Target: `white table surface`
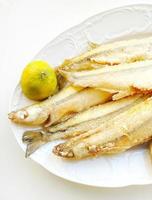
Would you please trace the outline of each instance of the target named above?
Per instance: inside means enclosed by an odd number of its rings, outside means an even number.
[[[15,140],[7,119],[8,106],[13,89],[19,79],[22,69],[37,52],[47,43],[60,33],[69,28],[79,23],[89,17],[100,12],[116,7],[130,4],[145,3],[152,3],[152,0],[70,0],[0,0],[0,92],[1,96],[0,101],[0,200],[43,200],[51,200],[49,199],[58,200],[76,199],[79,200],[96,200],[100,199],[109,200],[113,199],[134,200],[148,200],[152,199],[152,185],[142,186],[132,186],[124,188],[111,189],[101,188],[97,188],[80,185],[66,181],[53,175],[31,160],[24,158],[24,154]]]

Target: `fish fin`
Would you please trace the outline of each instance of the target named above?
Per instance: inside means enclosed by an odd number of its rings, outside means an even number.
[[[25,143],[27,145],[26,150],[25,156],[26,158],[30,156],[33,153],[39,148],[46,143],[46,142],[43,131],[39,130],[41,131],[27,131],[23,134],[22,139],[23,143]]]

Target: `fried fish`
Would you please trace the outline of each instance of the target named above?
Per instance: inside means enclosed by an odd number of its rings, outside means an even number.
[[[86,136],[85,132],[96,129],[97,127],[101,127],[101,124],[103,124],[112,118],[123,112],[123,111],[128,109],[132,106],[137,104],[144,100],[146,97],[140,96],[142,95],[139,95],[135,96],[126,98],[116,101],[112,101],[108,103],[90,108],[90,109],[77,114],[73,117],[66,121],[55,126],[52,126],[45,129],[27,131],[24,133],[22,138],[23,142],[27,144],[26,156],[28,156],[35,151],[40,147],[48,142],[58,139],[65,139],[74,137],[79,135],[79,139],[86,137]],[[78,139],[78,137],[77,136],[76,138],[72,140]],[[91,133],[90,131],[89,134]]]
[[[76,72],[67,72],[63,71],[61,72],[73,85],[77,86],[86,87],[99,88],[104,91],[108,91],[109,92],[114,93],[113,99],[117,99],[137,93],[151,93],[152,91],[152,80],[151,76],[152,72],[152,60],[148,60],[150,61],[143,61],[134,63],[126,64],[121,64],[116,67],[117,68],[109,67],[105,67],[105,68],[88,71]]]
[[[112,119],[102,126],[97,128],[91,132],[95,132],[87,137],[86,137],[81,140],[79,139],[72,142],[68,141],[64,143],[58,145],[54,147],[53,152],[60,157],[78,159],[82,159],[87,157],[91,157],[99,155],[109,154],[121,152],[126,150],[134,146],[151,140],[152,136],[152,128],[151,124],[152,116],[152,99],[151,97],[121,113],[117,116]]]
[[[60,71],[60,70],[71,71],[79,71],[87,69],[91,69],[100,68],[105,65],[117,65],[123,63],[130,63],[143,60],[151,60],[152,58],[152,37],[145,37],[147,38],[134,39],[118,41],[110,43],[100,45],[96,45],[95,48],[71,59],[65,60],[62,65],[59,66],[57,70]]]
[[[52,124],[56,123],[63,117],[72,113],[80,112],[81,111],[87,109],[92,106],[103,103],[111,99],[111,95],[110,93],[90,88],[84,89],[83,88],[83,91],[81,87],[74,87],[70,86],[66,88],[65,88],[58,93],[52,97],[42,102],[34,104],[30,106],[21,109],[17,111],[14,111],[9,114],[9,119],[16,123],[30,125],[38,125],[45,124],[45,126],[48,126]]]

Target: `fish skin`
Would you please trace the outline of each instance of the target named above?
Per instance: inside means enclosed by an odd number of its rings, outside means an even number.
[[[8,114],[8,118],[13,122],[21,124],[30,125],[39,125],[45,123],[46,120],[48,120],[51,110],[50,108],[55,106],[58,102],[58,104],[64,100],[68,98],[68,97],[78,93],[78,92],[83,89],[80,87],[74,87],[70,86],[66,88],[65,88],[55,95],[51,97],[50,97],[46,100],[43,101],[20,109],[16,111],[12,111],[12,112]]]
[[[135,39],[131,39],[127,40],[117,41],[105,44],[97,45],[97,47],[95,48],[71,59],[65,60],[62,65],[60,65],[57,69],[58,71],[62,70],[69,71],[80,71],[86,69],[90,69],[99,68],[105,65],[112,65],[110,66],[117,65],[123,63],[130,63],[143,60],[151,60],[152,58],[152,37],[147,37],[145,38]]]
[[[57,102],[56,106],[53,107],[52,110],[53,115],[51,117],[51,121],[56,122],[63,116],[65,116],[65,114],[75,113],[80,112],[91,107],[92,106],[104,103],[110,100],[111,100],[112,95],[109,93],[94,89],[90,88],[85,88],[87,89],[83,90],[76,94],[74,96],[59,104]],[[51,124],[47,124],[48,127]]]
[[[145,61],[141,61],[133,63],[128,64],[128,63],[121,64],[116,67],[109,66],[105,66],[105,67],[99,69],[89,70],[78,71],[70,72],[62,70],[60,71],[61,75],[62,75],[68,80],[70,80],[70,76],[72,78],[79,79],[83,79],[89,77],[93,77],[101,74],[105,74],[111,72],[120,72],[122,69],[122,71],[126,71],[130,69],[136,69],[144,67],[151,65],[152,61],[151,60],[147,60]]]
[[[44,124],[46,127],[61,120],[61,118],[72,113],[80,112],[81,111],[87,109],[92,106],[96,105],[100,103],[105,103],[105,102],[110,100],[111,98],[111,94],[106,92],[90,88],[84,89],[80,87],[74,87],[70,86],[66,88],[65,88],[51,98],[48,99],[40,103],[35,104],[24,108],[14,112],[14,111],[9,114],[9,119],[10,119],[14,122],[27,125],[37,125]]]
[[[139,99],[145,99],[141,96],[143,95],[134,95],[136,96],[127,97],[123,99],[121,99],[117,101],[113,101],[107,102],[107,103],[92,107],[87,110],[83,111],[79,113],[78,113],[71,118],[63,122],[53,126],[47,128],[47,131],[50,132],[64,131],[71,127],[71,129],[76,127],[77,124],[78,126],[82,124],[82,126],[84,122],[88,123],[90,121],[95,120],[101,117],[120,109],[121,108],[125,107],[131,104]]]
[[[111,67],[106,67],[102,69],[93,70],[89,71],[77,72],[62,72],[62,73],[73,85],[78,86],[85,87],[100,88],[101,90],[110,92],[110,91],[114,93],[113,98],[113,99],[117,99],[137,93],[152,93],[152,81],[151,77],[152,71],[152,61],[140,61],[142,62],[138,62],[129,64],[124,64],[120,65],[115,68]]]
[[[93,151],[90,153],[96,153],[99,155],[102,155],[114,154],[118,153],[123,152],[133,147],[138,145],[143,144],[146,142],[150,141],[152,138],[152,126],[151,122],[152,118],[151,118],[144,123],[146,124],[143,124],[136,130],[130,133],[132,134],[128,135],[130,136],[124,135],[117,139],[112,143],[110,142],[105,145],[106,146],[101,146],[99,145],[96,150],[99,151],[97,152],[93,152]],[[98,153],[99,152],[99,154]]]
[[[152,98],[149,98],[144,101],[134,106],[115,117],[108,122],[101,131],[99,127],[99,129],[95,130],[95,133],[88,137],[76,142],[69,146],[65,143],[58,145],[53,149],[53,153],[61,157],[72,159],[82,159],[87,157],[91,157],[104,154],[108,154],[123,151],[130,148],[134,146],[145,142],[146,141],[151,140],[152,136],[152,128],[151,124],[149,124],[152,118]],[[130,138],[125,140],[125,144],[123,148],[124,138]],[[69,144],[69,142],[66,143]]]
[[[61,133],[63,138],[64,139],[65,139],[72,136],[73,137],[64,144],[63,145],[69,148],[73,146],[73,144],[79,143],[79,142],[85,138],[86,138],[98,132],[103,130],[106,126],[107,128],[107,123],[111,123],[111,120],[120,114],[132,107],[140,103],[145,100],[149,96],[139,96],[136,100],[129,103],[114,111],[112,111],[107,114],[100,117],[96,119],[90,120],[88,126],[87,122],[84,122],[84,126],[85,125],[87,124],[86,129],[86,131],[84,131],[84,127],[82,128],[83,123],[77,126],[73,127],[71,127],[63,132],[57,132],[54,134],[52,135],[56,135],[56,133]],[[76,131],[75,129],[75,131],[72,129],[76,128],[78,130]],[[64,136],[63,134],[64,132]],[[62,146],[62,144],[60,145]]]
[[[77,118],[73,117],[73,121],[71,118],[69,121],[68,119],[69,123],[64,122],[67,126],[63,127],[57,127],[57,125],[55,130],[59,130],[53,133],[49,131],[53,130],[50,127],[44,129],[26,131],[23,135],[22,139],[23,143],[26,143],[27,145],[26,155],[30,155],[36,150],[44,144],[51,141],[59,139],[65,139],[69,138],[74,137],[73,140],[74,141],[82,139],[86,136],[85,132],[89,130],[96,129],[97,127],[101,127],[101,124],[103,124],[120,113],[132,106],[144,100],[145,98],[140,95],[136,95],[138,96],[130,97],[117,101],[112,101],[108,103],[91,108],[88,110],[81,113],[77,114]],[[70,121],[73,122],[69,128],[68,126],[69,126]],[[80,136],[78,137],[80,138],[76,137],[75,136]],[[91,132],[88,133],[91,134]]]

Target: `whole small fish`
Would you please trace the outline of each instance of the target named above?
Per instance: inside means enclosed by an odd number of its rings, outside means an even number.
[[[51,107],[53,106],[57,103],[67,99],[70,96],[72,96],[78,93],[78,92],[83,89],[79,87],[67,87],[62,90],[57,94],[39,103],[36,103],[18,110],[16,111],[12,111],[12,112],[8,114],[9,119],[14,122],[16,123],[30,125],[39,125],[45,123],[48,119],[50,122],[49,115],[50,117]]]
[[[11,112],[8,117],[14,122],[16,123],[28,125],[38,125],[45,124],[45,126],[49,126],[54,123],[56,123],[61,120],[61,119],[67,115],[71,115],[71,113],[76,113],[89,108],[90,107],[99,104],[105,103],[105,102],[110,100],[112,95],[110,93],[95,89],[90,88],[84,89],[80,87],[76,87],[68,86],[68,87],[63,89],[58,93],[52,97],[42,102],[34,104],[30,106]]]
[[[144,38],[136,39],[123,40],[100,45],[95,45],[95,48],[71,59],[65,60],[61,66],[59,66],[57,70],[60,72],[60,70],[71,71],[79,71],[83,70],[101,68],[102,66],[109,65],[116,65],[124,63],[130,63],[143,60],[151,60],[152,58],[152,37],[148,37]]]
[[[67,72],[63,71],[61,72],[67,79],[69,81],[74,85],[77,86],[86,87],[99,88],[104,91],[116,93],[115,94],[112,99],[118,99],[122,97],[132,95],[136,93],[151,93],[152,89],[152,80],[151,76],[152,72],[152,60],[146,60],[148,61],[143,61],[127,64],[121,64],[114,68],[115,67],[105,67],[105,68],[88,71],[76,72]]]

